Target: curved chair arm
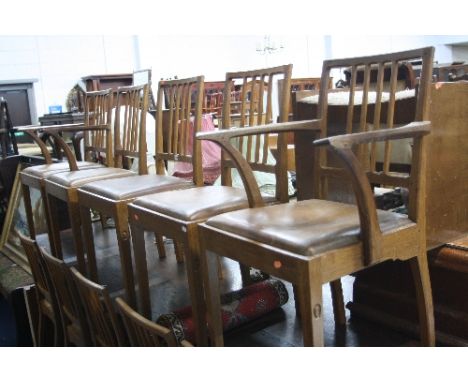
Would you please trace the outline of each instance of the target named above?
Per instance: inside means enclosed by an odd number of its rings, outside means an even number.
[[[300,121],[270,124],[253,127],[237,128],[233,128],[211,132],[197,133],[197,139],[207,140],[212,141],[221,146],[233,160],[240,175],[246,191],[249,203],[249,207],[259,207],[264,206],[264,202],[254,176],[251,168],[247,161],[239,150],[235,146],[230,143],[230,139],[235,137],[251,135],[291,132],[305,130],[320,130],[320,120],[310,120],[308,121]]]
[[[28,134],[39,147],[44,158],[46,164],[52,164],[52,157],[44,141],[38,136],[37,131],[38,130],[24,130],[25,133]]]
[[[48,135],[49,134],[54,137],[56,143],[64,152],[67,158],[69,165],[69,167],[70,171],[75,171],[79,170],[77,163],[77,161],[74,154],[68,145],[60,135],[58,131],[48,131]]]
[[[357,203],[359,213],[362,239],[364,250],[364,260],[366,265],[372,264],[373,262],[381,257],[381,232],[377,216],[377,211],[373,194],[368,177],[352,150],[353,144],[363,144],[372,142],[394,140],[406,138],[416,138],[430,133],[430,122],[425,121],[421,122],[413,122],[403,127],[383,130],[360,133],[341,135],[318,140],[313,143],[317,146],[325,146],[330,148],[341,160],[349,173]]]

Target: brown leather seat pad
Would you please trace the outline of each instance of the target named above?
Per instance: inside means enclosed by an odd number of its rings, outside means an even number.
[[[213,217],[206,222],[207,225],[266,244],[306,256],[315,255],[329,250],[341,248],[359,242],[360,225],[357,207],[353,205],[321,200],[307,200],[296,202],[231,212]],[[395,229],[411,226],[415,224],[404,215],[386,211],[378,210],[378,218],[382,232],[387,233]]]
[[[47,182],[57,183],[63,186],[70,187],[78,187],[87,183],[99,180],[106,179],[121,177],[136,176],[135,172],[118,168],[113,168],[105,167],[103,168],[89,169],[81,171],[76,171],[64,172],[51,175],[47,180]]]
[[[151,193],[155,193],[160,192],[183,188],[193,187],[193,183],[183,179],[171,176],[159,175],[141,175],[127,179],[120,178],[116,179],[109,179],[97,181],[80,187],[80,189],[113,200],[123,200],[133,198]]]
[[[69,171],[69,166],[68,162],[61,162],[57,163],[47,164],[42,165],[38,165],[25,168],[22,172],[22,174],[29,175],[39,178],[45,178],[55,173]],[[104,166],[100,164],[94,162],[90,162],[78,161],[77,164],[79,169],[103,168]]]
[[[189,189],[160,193],[142,197],[134,200],[133,204],[179,219],[186,221],[204,220],[215,215],[239,209],[248,207],[247,197],[244,189],[224,186],[207,186]]]

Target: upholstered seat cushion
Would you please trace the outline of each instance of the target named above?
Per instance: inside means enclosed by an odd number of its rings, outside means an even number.
[[[64,161],[64,162],[32,166],[25,168],[22,172],[22,174],[32,176],[38,178],[46,178],[52,174],[62,172],[69,171],[69,166],[68,162]],[[104,167],[103,165],[93,162],[78,161],[77,164],[79,169],[83,169],[100,168]]]
[[[59,184],[66,187],[78,187],[87,183],[99,180],[112,178],[123,177],[136,176],[135,172],[118,168],[103,167],[103,168],[88,169],[81,171],[75,171],[63,172],[54,174],[47,178],[47,182],[51,182]]]
[[[150,174],[152,175],[142,175],[134,177],[130,179],[109,179],[97,181],[80,187],[80,190],[86,191],[113,200],[122,200],[134,198],[151,193],[166,191],[176,189],[193,187],[193,183],[186,180],[171,176],[159,175]]]
[[[224,186],[207,186],[189,189],[167,192],[150,195],[135,199],[133,204],[179,219],[186,221],[204,220],[215,215],[239,209],[248,207],[248,201],[244,189]],[[273,197],[265,196],[267,202],[274,201]]]
[[[308,200],[257,208],[248,209],[226,213],[209,219],[206,224],[224,231],[299,254],[309,256],[318,254],[330,250],[344,247],[359,242],[360,226],[357,207],[353,205],[321,200]],[[386,211],[378,210],[378,217],[382,233],[388,233],[394,230],[416,225],[404,215]]]

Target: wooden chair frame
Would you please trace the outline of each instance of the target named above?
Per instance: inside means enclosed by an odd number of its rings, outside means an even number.
[[[304,178],[300,184],[305,190],[300,193],[300,200],[326,196],[326,177],[345,174],[351,181],[356,199],[361,231],[358,243],[312,255],[283,249],[273,243],[259,241],[209,225],[210,220],[200,225],[201,258],[204,275],[210,337],[214,345],[222,346],[223,338],[220,311],[219,288],[216,272],[217,256],[224,256],[254,267],[292,283],[297,289],[302,321],[304,345],[323,346],[322,285],[385,260],[409,260],[415,281],[422,344],[434,345],[435,340],[431,290],[427,264],[425,232],[425,136],[430,132],[430,122],[424,121],[428,116],[429,88],[432,69],[433,47],[377,56],[324,61],[320,94],[318,122],[322,138],[327,136],[327,87],[330,71],[333,67],[352,66],[353,74],[361,64],[365,66],[364,94],[363,99],[367,98],[371,65],[379,63],[376,110],[374,114],[374,131],[366,131],[367,117],[366,107],[367,103],[363,101],[360,118],[360,133],[352,133],[355,82],[351,82],[346,135],[324,138],[315,142],[315,146],[310,147],[310,142],[300,142],[296,135],[296,162],[301,164],[297,174]],[[423,64],[415,114],[415,122],[403,127],[394,128],[393,118],[398,61],[422,58]],[[413,222],[409,227],[383,234],[379,225],[371,186],[369,182],[409,188],[408,218]],[[382,173],[375,170],[374,142],[413,138],[412,170],[410,175],[390,174],[388,153]],[[392,89],[387,112],[387,129],[381,129],[380,113],[384,65],[391,61],[392,71],[390,82]],[[327,147],[336,154],[343,167],[338,169],[328,168],[324,151],[313,149],[321,146]],[[202,134],[200,138],[209,139],[225,146],[227,141],[222,132],[215,134]],[[361,145],[362,150],[352,151],[354,145]],[[365,154],[370,143],[372,148]],[[251,186],[245,181],[247,190]]]
[[[57,200],[66,201],[73,234],[73,238],[79,270],[86,274],[86,264],[82,239],[82,224],[78,202],[78,185],[69,186],[57,182],[53,175],[45,180],[45,187],[50,219],[50,229],[49,233],[57,252],[57,257],[62,258],[60,231],[58,224]],[[86,129],[84,138],[85,146],[90,148],[85,152],[88,157],[92,153],[99,153],[104,150],[107,167],[87,171],[81,180],[80,185],[104,179],[133,176],[136,174],[121,167],[127,164],[122,158],[127,152],[119,147],[120,137],[120,115],[116,113],[114,128],[114,139],[107,123],[101,130],[100,134],[92,135]],[[142,92],[146,101],[143,106],[147,108],[148,84],[136,86],[120,87],[119,92],[123,94],[136,97]],[[64,177],[73,178],[80,171],[71,152],[63,141],[59,140],[69,160],[70,172]],[[137,145],[144,137],[138,136],[135,130],[121,132],[131,145]],[[90,116],[97,124],[101,123],[106,116],[99,114]],[[146,171],[146,154],[139,162],[140,170]],[[136,119],[136,115],[127,115],[127,118]],[[106,115],[111,114],[111,104]],[[62,177],[58,173],[54,176]]]
[[[127,299],[132,306],[136,306],[136,302],[128,220],[128,210],[127,205],[134,200],[136,196],[165,191],[202,185],[201,158],[201,144],[195,139],[195,135],[201,128],[201,105],[203,90],[203,76],[171,81],[161,81],[159,85],[156,121],[156,175],[147,175],[146,160],[146,135],[143,124],[140,130],[140,142],[139,146],[133,145],[133,151],[125,147],[125,140],[122,145],[116,138],[115,148],[116,158],[126,155],[138,156],[140,161],[139,173],[143,188],[138,189],[139,185],[127,196],[123,198],[113,198],[102,192],[99,182],[92,184],[90,189],[84,188],[78,190],[78,200],[83,228],[90,278],[97,282],[97,268],[92,226],[90,216],[90,208],[113,218],[115,222],[122,270]],[[165,175],[166,171],[164,160],[180,160],[191,163],[194,169],[193,182],[189,182]],[[164,131],[163,120],[162,94],[165,89],[168,90],[169,98],[172,102],[168,109],[169,115],[168,131]],[[199,95],[195,104],[195,118],[192,132],[191,127],[190,117],[192,113],[190,94],[195,87]],[[156,230],[158,248],[160,256],[164,256],[164,246],[162,236]],[[193,155],[188,154],[186,146],[192,133],[193,147]],[[177,180],[169,185],[167,179]],[[138,128],[137,123],[133,128]]]
[[[162,346],[168,346],[172,347],[177,346],[177,341],[174,334],[171,329],[162,326],[145,318],[129,306],[122,298],[119,297],[115,299],[117,307],[124,324],[131,346],[137,347]],[[187,341],[183,340],[180,346],[194,346]]]
[[[181,243],[184,249],[187,276],[196,331],[197,345],[206,346],[207,342],[205,319],[204,294],[199,266],[199,240],[198,225],[207,218],[177,218],[168,213],[147,208],[139,204],[144,200],[144,196],[129,205],[129,215],[135,259],[136,274],[138,279],[140,310],[143,316],[147,318],[151,318],[151,307],[144,232],[153,229]],[[258,105],[247,102],[245,94],[243,98],[249,105],[249,110],[243,103],[241,119],[248,126],[231,130],[231,112],[230,103],[233,83],[237,79],[241,79],[245,83],[256,84],[255,78],[260,78],[262,84],[277,75],[282,75],[288,83],[290,79],[292,64],[273,68],[226,74],[226,85],[224,89],[224,106],[222,130],[229,131],[229,138],[240,138],[240,147],[233,149],[235,160],[240,157],[248,167],[256,170],[274,172],[277,179],[277,188],[275,202],[288,200],[287,185],[287,167],[284,161],[288,158],[282,155],[275,166],[265,164],[266,156],[254,155],[248,155],[246,160],[241,152],[243,144],[247,146],[249,154],[253,146],[257,143],[256,152],[265,152],[268,148],[268,139],[264,138],[264,146],[260,146],[260,141],[251,139],[254,135],[258,136],[267,130],[255,126],[259,124],[263,124],[262,113],[254,113],[254,107],[263,109],[263,97],[266,90],[260,85],[259,89]],[[222,178],[221,183],[227,188],[232,186],[230,170],[234,165],[231,158],[225,157],[222,161]],[[236,205],[228,207],[230,210],[244,208],[255,203],[264,203],[259,191],[255,201],[249,194]],[[309,125],[302,123],[297,124],[281,124],[276,132],[291,131],[295,129],[309,129]],[[287,118],[287,108],[289,100],[289,91],[286,91],[280,108],[280,119]],[[190,196],[185,190],[172,192],[171,196],[187,200],[192,197],[198,200],[196,196]],[[216,208],[211,208],[203,212],[210,216],[220,213]],[[223,188],[214,188],[205,190],[222,195]],[[247,269],[242,269],[243,279],[247,281],[250,277]],[[266,114],[271,113],[271,103],[267,102]],[[220,197],[226,206],[232,201],[225,198]],[[251,183],[256,185],[256,181],[252,175]],[[279,139],[284,144],[282,133]],[[267,94],[271,102],[271,91]]]
[[[112,120],[110,111],[113,103],[113,94],[111,90],[86,92],[84,123],[80,124],[61,125],[55,126],[18,128],[18,130],[27,133],[40,148],[45,161],[45,165],[40,165],[41,173],[32,173],[28,170],[21,172],[21,184],[30,237],[35,239],[36,233],[31,202],[30,188],[39,189],[43,201],[50,243],[51,252],[55,257],[62,258],[62,252],[60,244],[53,238],[54,232],[51,223],[52,219],[49,213],[48,199],[46,195],[45,184],[46,178],[56,173],[69,171],[73,168],[88,169],[102,167],[98,162],[101,153],[105,154],[105,158],[111,158],[112,152],[111,138]],[[86,162],[76,161],[73,154],[58,135],[60,131],[77,132],[85,132],[86,137],[84,146]],[[73,163],[54,163],[48,149],[39,135],[43,130],[56,137],[57,143],[67,151]]]
[[[74,281],[82,301],[91,335],[92,341],[94,346],[127,346],[127,339],[121,323],[113,304],[106,286],[95,283],[85,277],[75,268],[71,266],[70,270]]]

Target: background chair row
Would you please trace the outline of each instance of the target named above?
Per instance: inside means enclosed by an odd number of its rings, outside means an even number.
[[[37,316],[35,339],[35,346],[177,346],[177,342],[172,331],[146,319],[134,311],[120,296],[113,300],[105,286],[95,283],[88,279],[73,267],[67,266],[63,261],[52,256],[39,247],[35,241],[22,235],[21,241],[27,255],[35,284],[38,312]],[[181,346],[191,346],[189,342],[183,341]]]

